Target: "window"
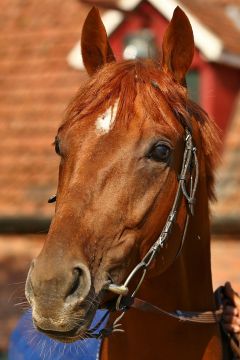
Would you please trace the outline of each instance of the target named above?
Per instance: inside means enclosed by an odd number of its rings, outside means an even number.
[[[190,98],[194,101],[198,103],[199,103],[200,99],[199,88],[199,72],[196,70],[190,70],[187,75],[186,78],[189,94]]]

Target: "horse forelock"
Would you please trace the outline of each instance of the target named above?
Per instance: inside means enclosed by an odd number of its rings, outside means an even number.
[[[110,63],[106,65],[101,69],[82,86],[70,104],[66,112],[65,118],[59,130],[71,126],[89,116],[95,116],[96,126],[99,126],[97,119],[111,109],[115,108],[114,121],[119,126],[128,126],[133,121],[134,107],[136,96],[139,95],[142,103],[142,107],[151,119],[157,122],[164,122],[163,126],[171,127],[173,136],[179,137],[179,127],[169,117],[165,116],[162,106],[164,102],[170,109],[174,115],[175,119],[181,124],[183,128],[188,127],[191,131],[192,123],[195,120],[198,124],[201,136],[202,148],[205,159],[208,193],[210,200],[214,199],[214,169],[219,159],[219,150],[220,144],[218,130],[215,123],[210,119],[205,111],[197,104],[189,99],[186,89],[176,81],[168,74],[162,71],[159,63],[149,60],[130,60],[117,63]],[[109,118],[109,124],[102,125],[102,129],[103,133],[109,130],[112,124]]]

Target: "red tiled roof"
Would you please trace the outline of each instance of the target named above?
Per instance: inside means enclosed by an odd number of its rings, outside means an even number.
[[[6,0],[1,4],[2,12],[0,23],[0,128],[1,137],[0,148],[0,216],[28,215],[33,213],[38,216],[51,214],[53,207],[46,205],[49,195],[55,192],[57,177],[58,159],[53,150],[51,144],[66,106],[80,84],[83,74],[70,68],[66,61],[68,53],[79,38],[83,20],[89,8],[76,0],[70,0],[66,2],[60,0],[21,2]]]
[[[240,0],[179,0],[179,3],[181,3],[205,26],[209,29],[220,38],[223,42],[226,50],[231,53],[240,54],[240,27],[237,27],[233,20],[228,16],[226,11],[226,7],[230,5],[234,5],[240,9]]]
[[[71,0],[64,2],[60,0],[44,1],[18,2],[11,0],[4,0],[2,4],[2,14],[0,21],[0,129],[1,136],[0,147],[0,217],[23,216],[51,216],[54,207],[47,204],[48,197],[55,192],[57,180],[58,159],[53,150],[51,144],[65,108],[85,75],[70,68],[66,60],[67,55],[79,38],[82,24],[89,8],[77,0]],[[236,116],[233,120],[232,126],[226,141],[226,149],[222,166],[219,172],[218,197],[219,201],[214,207],[215,218],[230,217],[239,217],[239,202],[237,198],[240,176],[238,171],[240,148],[239,136],[240,128],[240,116]],[[207,23],[213,14],[213,4],[226,4],[224,0],[213,0],[211,4],[205,0],[180,0]],[[207,6],[208,11],[204,16],[203,9]],[[240,114],[240,101],[238,114]],[[240,4],[240,0],[235,2]]]

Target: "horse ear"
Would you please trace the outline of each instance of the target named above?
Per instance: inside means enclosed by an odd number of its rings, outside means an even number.
[[[174,11],[172,19],[164,35],[162,49],[163,54],[163,58],[162,67],[163,71],[173,74],[176,80],[181,84],[185,85],[185,76],[192,62],[193,57],[194,53],[194,41],[192,28],[187,16],[179,7],[176,7]]]
[[[90,11],[84,23],[82,32],[81,41],[82,56],[83,62],[87,71],[89,75],[93,75],[98,69],[100,67],[107,63],[115,61],[115,57],[108,41],[106,31],[101,19],[98,9],[94,6]]]

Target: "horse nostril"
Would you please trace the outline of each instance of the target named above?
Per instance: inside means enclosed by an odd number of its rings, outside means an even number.
[[[70,280],[68,276],[68,285],[67,289],[66,290],[64,300],[66,304],[67,305],[76,306],[74,305],[79,306],[79,304],[83,302],[84,298],[85,299],[89,292],[91,287],[91,277],[90,272],[87,266],[86,265],[81,263],[82,264],[77,264],[68,275],[69,276],[70,274]]]
[[[78,267],[77,267],[75,268],[74,268],[72,272],[73,274],[73,281],[70,289],[67,295],[67,296],[71,296],[72,295],[76,292],[80,285],[80,278],[81,278],[83,274],[83,270]]]

